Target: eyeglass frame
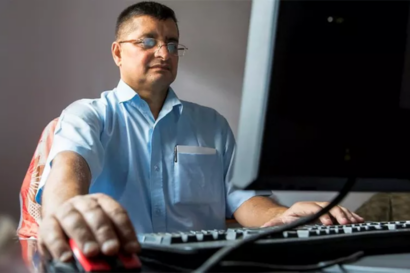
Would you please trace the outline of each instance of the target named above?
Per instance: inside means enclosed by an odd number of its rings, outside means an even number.
[[[143,43],[143,40],[147,38],[141,38],[139,39],[134,39],[118,41],[119,44],[126,43],[139,44]],[[184,50],[182,55],[181,56],[177,54],[171,54],[175,56],[181,57],[185,55],[185,53],[188,49],[186,46],[178,43],[176,43],[179,48],[179,46],[182,46]],[[175,43],[176,42],[170,42],[168,43],[164,43],[157,45],[157,49],[156,49],[155,53],[159,51],[164,45],[167,45],[171,43]],[[170,52],[169,51],[168,47],[166,47],[168,52]],[[149,39],[153,39],[155,40],[157,39],[151,38]],[[154,47],[151,48],[155,48],[155,45]]]

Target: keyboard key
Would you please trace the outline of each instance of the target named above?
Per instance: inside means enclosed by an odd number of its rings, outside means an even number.
[[[225,240],[226,238],[226,236],[225,231],[215,230],[211,231],[210,231],[213,236],[214,240]]]
[[[361,231],[361,227],[355,226],[356,227],[352,227],[352,231],[353,233],[360,232]]]
[[[142,241],[140,242],[146,243],[157,244],[161,244],[162,242],[162,236],[155,234],[145,234],[144,236],[143,234]]]
[[[213,234],[210,231],[202,230],[199,232],[203,234],[203,241],[214,241],[217,239],[215,239]]]
[[[395,230],[397,226],[395,223],[393,224],[389,224],[387,225],[389,230]]]
[[[387,225],[388,224],[382,224],[377,227],[381,227],[377,229],[385,230],[388,230],[389,229]]]
[[[202,233],[195,233],[197,234],[193,234],[195,235],[198,242],[200,242],[204,241],[204,234]]]
[[[214,241],[215,240],[213,235],[211,234],[203,234],[203,241]]]
[[[184,243],[183,239],[182,241],[182,236],[178,234],[166,234],[166,235],[162,237],[162,244],[173,244]]]
[[[353,231],[351,227],[344,227],[343,230],[345,234],[349,234],[354,232]]]
[[[328,235],[330,230],[329,228],[327,229],[325,229],[317,230],[313,236]]]
[[[239,239],[237,236],[237,232],[235,231],[228,231],[226,235],[226,240],[234,240]]]
[[[334,234],[338,234],[338,229],[333,228],[329,228],[327,231],[327,234],[331,235]]]
[[[316,236],[318,235],[319,230],[315,231],[316,230],[298,230],[297,233],[298,237],[301,238],[306,238]]]
[[[376,226],[370,225],[363,227],[363,229],[367,231],[372,231],[377,230]]]
[[[197,238],[196,235],[189,232],[183,232],[179,233],[181,234],[182,241],[185,243],[197,242]]]
[[[283,232],[283,237],[286,238],[294,238],[298,237],[298,235],[296,231],[287,231]]]
[[[403,229],[410,228],[410,224],[403,223],[398,225],[397,226],[398,229]]]
[[[243,233],[243,238],[248,238],[248,237],[256,235],[261,233],[261,231],[252,230],[248,230]]]

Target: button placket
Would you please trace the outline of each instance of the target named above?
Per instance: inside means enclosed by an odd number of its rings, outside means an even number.
[[[161,170],[162,169],[160,157],[161,158],[160,140],[159,136],[154,127],[152,130],[151,141],[151,167],[151,194],[152,216],[152,222],[154,231],[160,231],[165,230],[165,203],[163,190]]]

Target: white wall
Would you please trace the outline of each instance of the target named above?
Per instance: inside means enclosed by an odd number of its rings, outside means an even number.
[[[18,191],[43,127],[52,119],[60,114],[61,110],[74,100],[86,97],[97,97],[102,91],[114,88],[120,77],[111,57],[110,48],[114,35],[115,20],[122,9],[135,2],[120,0],[70,0],[60,1],[46,0],[40,1],[0,0],[0,144],[0,204],[1,212],[7,212],[17,219],[19,215]],[[173,86],[180,98],[197,102],[215,108],[228,119],[235,133],[237,129],[249,18],[251,5],[251,1],[206,1],[161,1],[174,9],[180,22],[181,42],[189,48],[188,53],[181,60],[178,78]],[[279,200],[286,204],[300,200],[324,199],[328,200],[333,194],[278,193]],[[352,195],[345,203],[354,209],[368,197],[363,195]]]

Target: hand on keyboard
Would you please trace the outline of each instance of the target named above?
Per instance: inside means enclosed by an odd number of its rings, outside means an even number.
[[[292,206],[281,215],[272,219],[263,225],[262,227],[276,226],[286,224],[294,221],[301,217],[302,217],[314,214],[320,211],[324,207],[329,204],[326,202],[298,202]],[[325,225],[340,224],[360,223],[364,221],[364,219],[358,215],[341,206],[335,206],[330,212],[330,214],[326,214],[320,217],[320,222]]]

